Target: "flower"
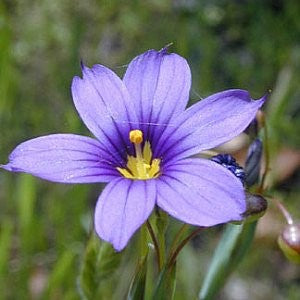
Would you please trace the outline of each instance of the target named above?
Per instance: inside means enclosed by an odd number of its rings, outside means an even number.
[[[8,164],[2,165],[4,169],[15,172],[25,172],[50,181],[65,183],[83,183],[104,182],[108,183],[99,197],[95,212],[95,229],[100,238],[113,244],[114,248],[119,251],[125,247],[133,234],[147,219],[156,205],[177,219],[196,226],[210,226],[235,220],[241,220],[246,207],[244,190],[241,181],[230,171],[215,162],[199,158],[189,158],[201,151],[217,146],[233,138],[246,128],[264,102],[265,98],[253,101],[247,91],[235,89],[224,91],[208,97],[185,110],[189,97],[191,82],[191,75],[189,67],[185,59],[174,53],[169,53],[165,47],[160,51],[150,50],[132,60],[122,80],[112,71],[101,65],[95,65],[91,68],[82,65],[83,78],[74,77],[71,88],[75,106],[81,119],[97,139],[71,134],[53,134],[32,139],[20,144],[10,155]]]

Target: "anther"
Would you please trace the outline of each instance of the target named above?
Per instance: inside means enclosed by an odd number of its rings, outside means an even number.
[[[138,130],[131,130],[129,133],[129,138],[132,143],[137,144],[141,144],[143,141],[143,135],[142,131],[137,129]]]

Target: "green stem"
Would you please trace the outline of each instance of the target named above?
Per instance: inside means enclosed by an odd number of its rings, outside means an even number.
[[[166,249],[165,240],[165,236],[168,223],[168,216],[165,212],[161,211],[158,210],[157,216],[156,219],[157,239],[160,247],[160,259],[161,265],[164,265],[165,261],[165,255]]]
[[[153,242],[154,246],[157,256],[157,261],[158,269],[160,272],[162,267],[161,264],[161,256],[159,247],[158,242],[154,233],[154,231],[149,221],[147,219],[146,224],[147,228],[149,232],[151,238]]]
[[[189,226],[189,225],[185,223],[186,224],[183,224],[175,236],[170,248],[170,256],[175,250],[175,248],[183,234],[185,233]]]
[[[169,260],[168,265],[169,267],[173,265],[174,264],[176,260],[178,255],[184,246],[194,237],[203,229],[203,227],[199,227],[191,233],[183,240],[181,242],[176,249],[172,254]]]
[[[272,200],[275,201],[276,204],[279,209],[285,218],[288,224],[291,225],[294,223],[293,219],[291,215],[286,208],[279,200],[275,199]]]
[[[269,147],[269,143],[268,141],[269,137],[267,125],[265,119],[264,115],[263,117],[263,121],[264,137],[264,147],[265,165],[265,169],[263,173],[260,185],[258,189],[258,192],[261,193],[266,189],[265,184],[266,178],[270,169],[270,158]]]
[[[143,225],[141,228],[140,232],[139,241],[139,255],[140,255],[139,259],[139,263],[143,262],[144,258],[146,257],[148,252],[147,239],[147,231],[146,226]]]

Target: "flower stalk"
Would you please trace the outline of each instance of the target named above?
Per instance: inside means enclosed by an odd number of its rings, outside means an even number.
[[[189,225],[185,223],[186,224],[183,224],[176,234],[170,247],[169,256],[171,256],[175,251],[175,249],[182,236],[186,231],[188,229]]]
[[[173,265],[176,261],[178,255],[185,245],[193,238],[202,230],[203,230],[203,227],[200,227],[190,233],[186,238],[182,240],[175,250],[170,255],[170,257],[167,264],[169,267]]]
[[[265,185],[266,179],[268,174],[270,170],[270,160],[269,141],[269,136],[266,119],[265,118],[265,114],[261,111],[259,111],[258,114],[258,119],[257,117],[258,123],[260,128],[263,128],[264,138],[263,136],[264,154],[265,162],[264,171],[261,180],[260,184],[257,191],[261,194],[265,191],[267,187]]]
[[[160,250],[160,248],[156,237],[153,229],[149,220],[147,220],[146,223],[147,228],[151,238],[153,242],[154,247],[156,252],[156,256],[157,262],[158,270],[161,271],[162,265]]]
[[[288,225],[292,225],[294,223],[293,219],[291,215],[284,205],[278,200],[277,199],[273,199],[273,200],[277,206],[284,217]]]

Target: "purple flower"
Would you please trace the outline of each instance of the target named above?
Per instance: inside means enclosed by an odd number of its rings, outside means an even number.
[[[74,77],[72,84],[72,93],[75,106],[84,123],[97,139],[71,134],[55,134],[36,138],[22,143],[11,153],[8,164],[1,166],[8,171],[25,172],[50,181],[65,183],[79,183],[108,182],[97,202],[95,214],[95,228],[98,235],[103,239],[113,244],[114,248],[119,251],[124,248],[133,234],[147,219],[156,205],[181,221],[198,226],[210,226],[234,220],[241,220],[241,215],[246,209],[244,190],[241,181],[228,170],[212,161],[198,158],[188,158],[204,150],[209,149],[229,140],[244,130],[255,116],[265,99],[252,100],[248,92],[243,90],[227,90],[208,97],[185,110],[189,97],[191,82],[191,74],[187,61],[178,55],[164,49],[160,51],[150,50],[137,57],[130,63],[123,79],[104,66],[82,67],[83,78]]]

